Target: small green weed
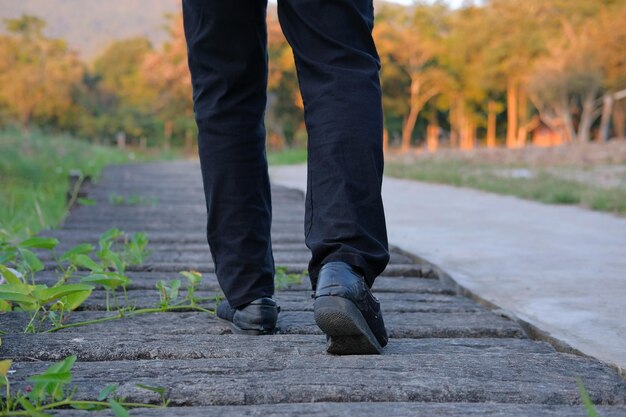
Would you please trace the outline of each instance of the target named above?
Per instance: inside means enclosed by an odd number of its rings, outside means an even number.
[[[598,414],[591,399],[580,378],[577,378],[577,385],[582,403],[589,417],[598,417]]]
[[[269,165],[288,165],[305,163],[307,160],[307,148],[288,148],[280,151],[274,151],[268,152],[267,157]]]
[[[276,288],[279,290],[283,290],[288,288],[293,285],[298,285],[302,283],[302,279],[306,276],[308,276],[308,271],[303,271],[300,273],[288,273],[288,268],[283,266],[277,266],[275,269],[275,275],[274,279]]]
[[[162,401],[161,406],[139,403],[128,403],[115,396],[117,385],[113,384],[107,386],[101,390],[96,400],[77,400],[73,399],[77,391],[76,387],[70,387],[72,376],[72,368],[76,360],[76,356],[70,356],[52,365],[41,374],[31,376],[27,379],[31,384],[25,392],[21,391],[12,392],[8,376],[12,363],[11,359],[0,361],[0,387],[5,387],[5,397],[0,399],[0,416],[50,417],[47,412],[70,407],[75,409],[91,411],[109,409],[118,417],[129,416],[127,408],[134,407],[152,408],[165,407],[169,402],[165,397],[165,389],[138,384],[137,387],[160,393]]]
[[[31,238],[15,244],[4,242],[0,243],[0,275],[3,280],[0,284],[0,311],[23,311],[29,314],[30,319],[24,331],[29,333],[40,332],[48,320],[53,326],[46,331],[51,332],[70,327],[75,327],[142,314],[181,310],[190,310],[201,311],[211,315],[215,313],[198,305],[203,299],[196,297],[196,289],[203,277],[199,272],[187,271],[180,272],[189,282],[187,294],[182,300],[178,300],[180,280],[175,280],[170,283],[161,280],[157,285],[161,300],[157,308],[136,309],[130,306],[126,289],[132,281],[126,275],[127,266],[142,264],[149,253],[147,249],[148,239],[145,233],[136,233],[129,238],[119,229],[111,229],[100,236],[97,250],[92,244],[80,244],[70,249],[55,259],[58,267],[58,280],[52,287],[36,282],[36,274],[44,269],[43,263],[31,249],[36,249],[53,251],[59,242],[55,239],[45,238]],[[112,311],[111,298],[117,314],[91,320],[66,324],[71,313],[81,306],[98,285],[105,290],[107,311]],[[119,304],[116,291],[118,287],[122,289],[125,301],[124,305]],[[86,276],[83,271],[89,271]]]
[[[156,206],[158,203],[158,199],[155,197],[147,197],[134,194],[128,196],[112,193],[107,197],[109,203],[113,205],[124,205],[128,206],[143,205]]]

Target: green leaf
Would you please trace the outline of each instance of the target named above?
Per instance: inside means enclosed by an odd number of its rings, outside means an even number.
[[[142,384],[136,384],[136,388],[137,387],[151,391],[157,393],[161,395],[164,395],[166,391],[166,388],[162,387],[158,387],[150,386]]]
[[[196,271],[181,271],[180,274],[187,278],[189,281],[191,285],[197,285],[201,282],[202,278],[202,274]]]
[[[56,400],[63,396],[62,386],[72,381],[71,380],[71,369],[75,362],[77,357],[72,355],[59,362],[52,365],[45,371],[41,374],[28,378],[29,381],[34,382],[34,386],[29,394],[29,398],[33,401],[43,401],[46,397],[48,395]]]
[[[173,280],[171,283],[171,287],[170,287],[168,292],[171,300],[175,300],[178,298],[179,290],[181,284],[181,280]]]
[[[35,383],[57,383],[66,384],[71,382],[71,374],[68,370],[64,372],[46,373],[32,376],[28,378],[28,381]]]
[[[20,396],[17,400],[23,408],[27,411],[29,416],[36,417],[50,417],[50,415],[41,412],[36,409],[33,405],[26,397],[22,396]]]
[[[72,311],[79,307],[91,294],[93,292],[90,290],[88,291],[80,291],[70,294],[66,296],[62,300],[64,307],[65,311]]]
[[[104,401],[109,395],[117,390],[118,386],[117,384],[110,384],[103,388],[98,395],[97,400],[100,401]]]
[[[80,267],[86,268],[94,272],[98,272],[102,271],[102,266],[98,264],[86,255],[82,254],[78,254],[71,258],[71,262],[77,266]]]
[[[94,247],[93,245],[84,243],[85,244],[80,244],[72,248],[66,252],[60,257],[60,261],[67,261],[77,255],[87,255],[93,251]]]
[[[17,251],[16,247],[11,246],[2,248],[0,245],[0,264],[3,263],[7,263],[13,261],[14,261]]]
[[[101,285],[106,288],[112,290],[121,285],[124,286],[130,284],[130,279],[121,274],[111,273],[100,273],[98,274],[92,274],[81,278],[81,282],[86,283],[97,284]]]
[[[108,401],[111,409],[112,410],[116,417],[131,417],[127,410],[120,404],[116,401],[113,399],[109,399]]]
[[[4,284],[0,285],[0,300],[10,301],[29,305],[29,307],[33,307],[37,302],[36,298],[31,295],[32,287],[28,285],[20,283],[21,284]]]
[[[65,296],[77,293],[79,292],[90,291],[94,289],[94,287],[90,285],[82,284],[66,284],[57,287],[38,289],[32,291],[32,295],[42,304],[48,303],[59,299]]]
[[[589,417],[598,417],[598,414],[590,397],[580,377],[577,377],[576,382],[583,405]]]
[[[8,284],[14,284],[18,285],[23,283],[19,278],[13,271],[14,271],[3,265],[0,265],[0,276],[4,277],[4,278]]]
[[[6,360],[4,360],[0,361],[0,376],[6,376],[8,373],[9,369],[10,369],[12,364],[12,360],[8,359]]]
[[[23,241],[18,245],[21,248],[31,248],[46,249],[51,250],[55,248],[59,243],[58,239],[54,238],[33,237]]]
[[[118,229],[114,228],[112,228],[105,232],[100,236],[100,242],[112,241],[121,237],[125,234],[124,233]]]
[[[76,200],[80,205],[85,206],[92,206],[96,205],[96,200],[82,197],[81,197]]]
[[[103,410],[103,409],[107,408],[107,407],[103,405],[93,404],[84,404],[70,403],[70,405],[73,409],[91,411]]]
[[[108,249],[99,252],[99,256],[106,265],[114,267],[117,272],[123,273],[125,269],[124,264],[122,260],[118,254]]]
[[[20,248],[19,251],[29,269],[33,272],[38,272],[44,269],[44,266],[37,256],[34,253],[27,249]]]

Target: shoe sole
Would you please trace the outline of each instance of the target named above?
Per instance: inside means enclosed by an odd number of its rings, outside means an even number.
[[[248,335],[256,336],[267,335],[271,335],[275,333],[276,329],[269,331],[264,331],[248,329],[243,329],[237,326],[232,322],[228,320],[217,317],[218,321],[223,323],[229,326],[233,334]]]
[[[315,299],[314,312],[316,324],[329,338],[327,348],[328,353],[339,355],[374,354],[382,354],[382,348],[360,311],[353,302],[346,298],[335,296],[323,296]]]

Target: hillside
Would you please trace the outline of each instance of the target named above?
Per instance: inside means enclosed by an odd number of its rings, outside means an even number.
[[[0,19],[15,18],[25,14],[38,16],[47,22],[46,35],[62,38],[68,41],[70,47],[79,51],[82,57],[89,59],[98,54],[113,40],[137,36],[148,37],[156,47],[168,37],[163,29],[165,21],[164,14],[178,12],[181,7],[181,0],[17,0],[0,0]],[[386,2],[376,0],[376,6]],[[0,34],[5,27],[0,24]],[[276,6],[270,2],[270,8]]]
[[[66,39],[71,47],[78,50],[84,58],[91,58],[101,51],[112,40],[121,39],[136,36],[147,36],[156,46],[166,39],[166,34],[163,28],[165,21],[164,14],[176,12],[180,9],[180,0],[67,0],[0,0],[0,19],[20,17],[23,13],[38,16],[47,22],[46,35]]]

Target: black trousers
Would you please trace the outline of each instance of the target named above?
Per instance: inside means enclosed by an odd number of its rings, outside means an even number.
[[[371,34],[374,20],[372,0],[278,0],[278,15],[282,30],[293,50],[304,107],[305,123],[308,134],[308,177],[305,220],[305,241],[312,253],[309,272],[314,289],[320,267],[329,261],[345,261],[361,270],[370,286],[387,265],[389,257],[381,189],[383,171],[381,90],[379,78],[380,60]],[[230,304],[235,308],[260,297],[274,295],[274,263],[270,238],[271,220],[271,199],[266,157],[264,119],[268,70],[266,14],[267,0],[183,0],[184,25],[193,89],[194,108],[199,131],[199,149],[208,216],[207,235],[219,282]]]

